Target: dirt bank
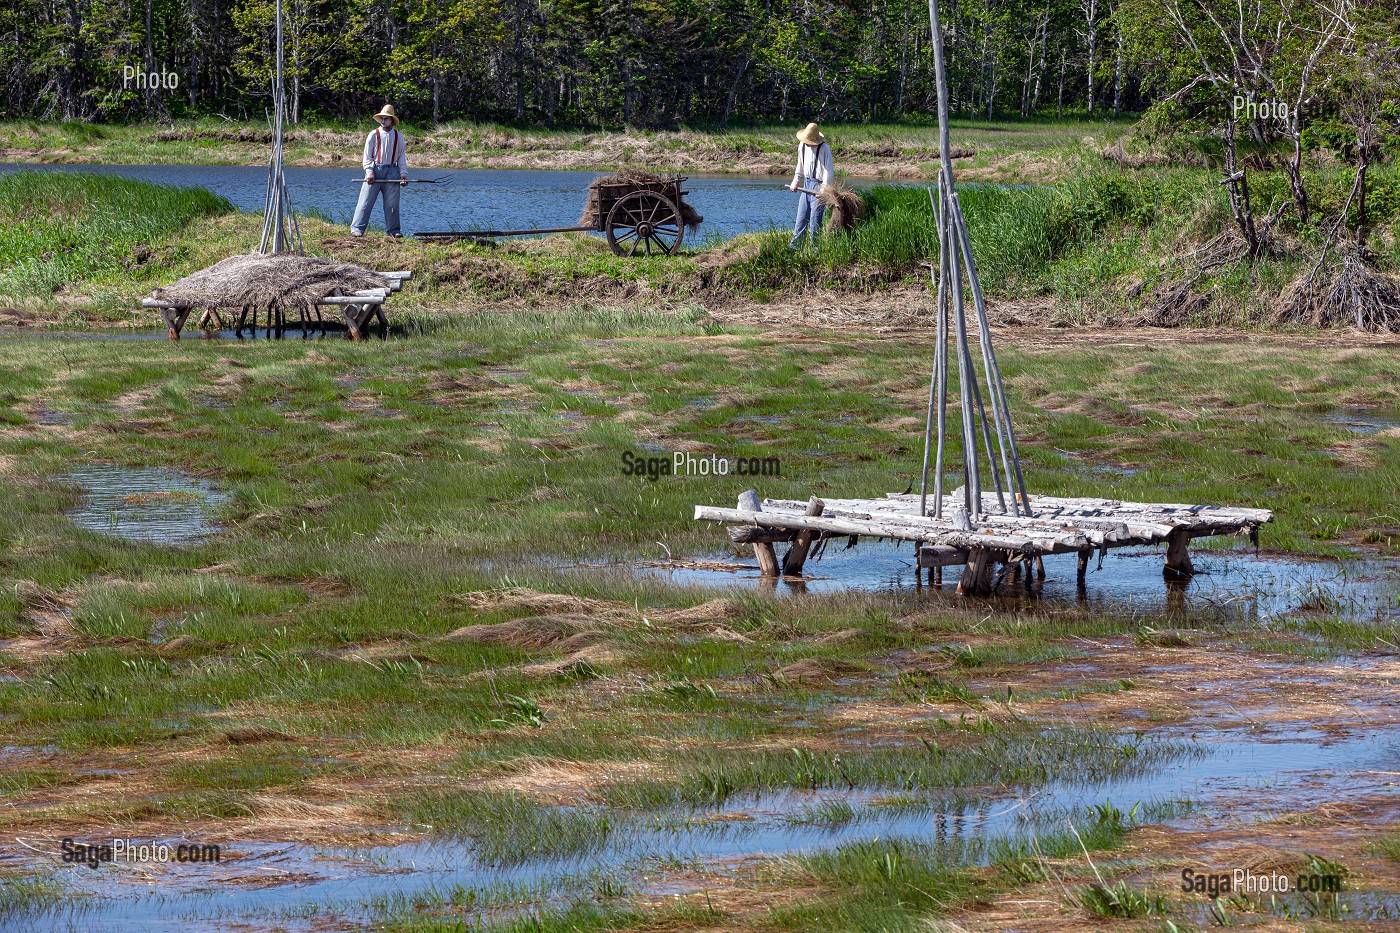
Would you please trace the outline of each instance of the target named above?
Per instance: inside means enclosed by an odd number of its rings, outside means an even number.
[[[560,134],[504,132],[496,129],[444,127],[422,135],[409,133],[411,168],[469,168],[609,171],[626,166],[694,173],[727,173],[782,177],[791,174],[793,153],[773,142],[692,132]],[[23,136],[10,139],[15,144],[0,150],[0,161],[93,164],[142,161],[157,164],[264,165],[270,134],[249,129],[151,128],[119,142],[107,139],[57,142],[35,135],[28,147]],[[937,149],[873,142],[861,142],[837,148],[838,168],[854,177],[916,180],[932,177],[939,154]],[[286,136],[287,164],[313,166],[357,164],[365,134],[358,131],[293,130]],[[977,150],[961,145],[953,153],[965,168]]]

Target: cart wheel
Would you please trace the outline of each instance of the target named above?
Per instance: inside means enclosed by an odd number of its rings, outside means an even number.
[[[643,253],[671,254],[679,249],[683,239],[684,230],[679,209],[670,199],[651,191],[636,191],[618,199],[607,216],[606,233],[608,244],[617,255],[631,256]]]

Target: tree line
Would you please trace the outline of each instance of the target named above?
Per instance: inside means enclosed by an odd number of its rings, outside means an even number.
[[[554,126],[659,128],[779,120],[879,121],[934,112],[935,96],[926,0],[425,0],[284,0],[286,81],[291,119],[353,117],[391,101],[413,122],[437,122],[457,118]],[[0,48],[5,117],[128,122],[217,114],[236,119],[261,119],[269,97],[274,11],[273,0],[6,0],[0,20],[8,40]],[[942,9],[955,114],[988,117],[1115,113],[1145,104],[1139,70],[1126,51],[1123,0],[948,0]],[[174,76],[174,90],[159,81],[131,80],[131,74]]]

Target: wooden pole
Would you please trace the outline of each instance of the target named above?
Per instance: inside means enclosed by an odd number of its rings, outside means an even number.
[[[756,542],[753,547],[760,566],[761,572],[764,577],[779,577],[779,567],[775,551],[772,544],[768,542]],[[743,511],[762,512],[760,500],[755,490],[747,490],[738,497],[738,509]]]
[[[785,558],[782,570],[783,576],[802,576],[803,567],[811,544],[815,537],[815,531],[803,529],[798,533]],[[823,501],[816,497],[811,497],[805,514],[809,516],[819,516],[823,513],[824,505]]]
[[[1189,528],[1175,528],[1168,537],[1168,546],[1163,573],[1165,578],[1169,580],[1180,580],[1189,579],[1195,572],[1188,551],[1190,536]]]

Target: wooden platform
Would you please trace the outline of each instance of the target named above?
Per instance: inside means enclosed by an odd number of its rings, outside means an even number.
[[[733,541],[753,544],[765,576],[799,575],[812,542],[832,537],[908,540],[919,544],[919,568],[965,567],[957,591],[975,595],[990,594],[995,564],[1035,566],[1040,576],[1044,573],[1040,558],[1047,554],[1078,553],[1081,580],[1093,553],[1121,547],[1168,543],[1163,576],[1182,580],[1193,573],[1187,548],[1192,537],[1247,534],[1257,545],[1258,527],[1274,519],[1270,510],[1198,505],[1145,503],[1093,498],[1032,497],[1028,517],[1001,513],[996,494],[983,494],[983,513],[970,521],[963,510],[964,493],[959,489],[945,499],[942,520],[920,516],[918,495],[888,494],[884,499],[761,500],[751,491],[740,498],[737,509],[696,506],[695,519],[727,523]],[[794,542],[780,570],[773,543]]]
[[[342,316],[349,338],[356,340],[360,339],[372,314],[387,333],[388,324],[383,307],[389,296],[402,288],[403,282],[412,279],[412,271],[377,272],[385,279],[385,287],[357,291],[345,296],[329,296],[316,303],[318,307],[337,308]],[[170,340],[179,340],[182,329],[194,308],[149,297],[144,299],[141,307],[159,309],[163,321],[167,326]],[[234,329],[239,333],[248,323],[250,310],[252,314],[251,327],[257,328],[257,311],[245,307],[232,306],[228,309],[240,312]],[[197,323],[196,327],[203,327],[211,317],[220,328],[224,324],[218,308],[205,308]],[[276,323],[270,320],[266,325],[270,328],[283,328],[287,326],[284,320]],[[301,326],[311,326],[309,322],[303,321]]]

